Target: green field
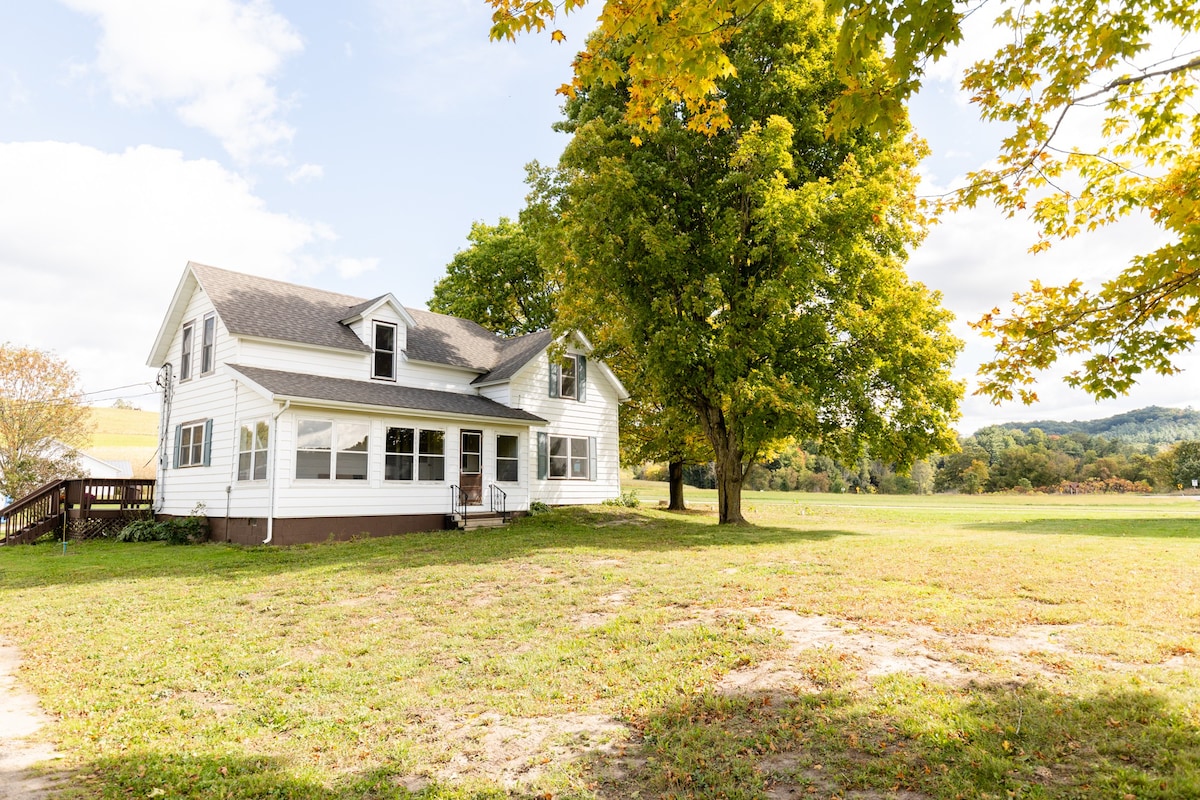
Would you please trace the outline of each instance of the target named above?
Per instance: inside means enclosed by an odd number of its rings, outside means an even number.
[[[80,448],[96,458],[109,461],[128,461],[132,467],[134,477],[155,478],[155,456],[157,452],[159,413],[154,411],[94,407],[90,409],[90,433],[88,441]]]
[[[389,798],[393,797],[752,798],[1200,798],[1200,501],[1185,498],[865,497],[765,493],[745,496],[753,528],[717,528],[710,513],[604,507],[550,512],[493,533],[447,532],[288,549],[100,544],[0,548],[0,634],[22,648],[26,661],[20,676],[56,720],[47,732],[65,757],[52,767],[71,772],[66,797]]]

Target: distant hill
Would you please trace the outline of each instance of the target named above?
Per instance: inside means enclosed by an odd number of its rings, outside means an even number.
[[[157,452],[159,415],[157,411],[95,407],[90,409],[93,429],[89,441],[80,449],[95,457],[107,461],[129,461],[135,478],[154,478],[156,470],[155,457]]]
[[[1136,444],[1171,444],[1181,441],[1200,440],[1200,412],[1189,407],[1184,409],[1153,406],[1101,419],[1069,422],[1050,420],[1026,422],[1005,423],[994,426],[1005,429],[1027,431],[1036,427],[1048,435],[1064,435],[1079,433]]]

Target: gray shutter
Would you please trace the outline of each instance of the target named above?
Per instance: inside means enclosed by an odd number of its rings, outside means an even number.
[[[589,481],[597,481],[597,441],[596,437],[589,437]]]
[[[175,429],[174,446],[174,455],[172,463],[172,468],[178,468],[180,460],[182,433],[182,425],[176,425]]]
[[[549,397],[560,397],[560,374],[561,368],[558,363],[552,362],[549,365]]]
[[[213,420],[210,419],[205,422],[202,458],[202,464],[207,467],[211,465],[212,436]]]
[[[544,480],[548,478],[548,434],[544,432],[537,432],[537,475],[539,479]]]
[[[587,385],[587,358],[583,355],[576,356],[577,366],[577,376],[576,380],[577,396],[577,400],[581,402],[586,401]]]

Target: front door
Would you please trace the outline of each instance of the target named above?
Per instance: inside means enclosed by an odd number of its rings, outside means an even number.
[[[462,500],[465,505],[476,506],[482,505],[482,432],[476,431],[462,430],[460,436],[460,475],[459,484],[462,495]]]

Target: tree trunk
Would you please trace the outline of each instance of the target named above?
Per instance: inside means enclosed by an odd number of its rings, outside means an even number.
[[[686,511],[683,494],[683,470],[684,464],[682,460],[673,460],[668,463],[669,475],[669,501],[668,510],[675,511]]]
[[[741,512],[741,493],[744,474],[742,461],[744,456],[740,438],[727,424],[724,413],[719,407],[705,406],[700,409],[706,433],[715,455],[715,468],[718,496],[719,524],[747,524]]]

